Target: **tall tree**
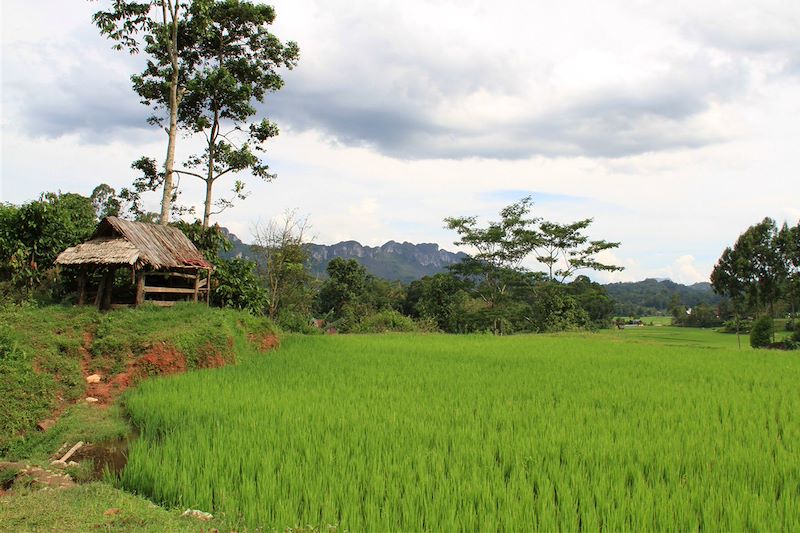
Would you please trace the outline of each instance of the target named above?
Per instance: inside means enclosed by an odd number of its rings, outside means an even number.
[[[486,227],[479,227],[476,216],[445,218],[446,228],[456,231],[460,237],[454,244],[473,248],[476,252],[460,264],[454,266],[453,270],[464,276],[481,276],[484,280],[483,287],[489,289],[481,295],[491,307],[506,293],[508,277],[503,275],[503,270],[517,270],[524,259],[539,246],[542,237],[535,227],[542,219],[529,216],[533,205],[532,197],[526,197],[500,210],[500,221],[490,221]]]
[[[786,277],[784,283],[783,292],[790,305],[792,321],[795,328],[797,326],[795,322],[798,305],[800,298],[800,221],[798,224],[792,227],[785,223],[781,228],[778,235],[778,244],[784,266],[786,273]]]
[[[591,240],[582,232],[592,223],[593,219],[587,218],[573,223],[563,224],[545,221],[539,225],[540,237],[537,260],[548,267],[550,279],[563,282],[579,270],[588,269],[600,271],[620,271],[625,268],[599,262],[596,257],[601,251],[617,248],[620,243],[601,240]]]
[[[132,78],[135,89],[145,103],[165,102],[170,122],[167,129],[168,139],[162,184],[163,188],[161,206],[160,223],[167,225],[174,194],[173,177],[174,171],[175,147],[178,129],[178,110],[183,92],[180,86],[181,65],[179,51],[179,28],[185,15],[188,1],[174,0],[127,1],[121,0],[112,0],[110,9],[93,14],[93,21],[104,35],[117,42],[114,47],[120,50],[125,49],[132,54],[138,53],[143,45],[148,57],[146,72]],[[155,98],[156,94],[166,92],[166,99]],[[158,117],[151,117],[151,123],[160,123]]]
[[[279,68],[294,68],[300,52],[295,42],[283,43],[268,30],[276,15],[273,7],[240,0],[225,0],[214,2],[195,2],[190,8],[193,46],[192,53],[196,63],[187,81],[186,92],[178,116],[181,126],[194,133],[202,133],[206,141],[205,151],[189,158],[186,169],[179,171],[203,180],[206,188],[202,224],[208,227],[211,216],[230,206],[234,198],[245,198],[244,183],[238,179],[233,184],[233,197],[213,201],[213,187],[216,181],[227,174],[248,170],[254,175],[266,181],[275,178],[258,152],[264,152],[264,142],[278,134],[277,126],[265,118],[255,123],[247,122],[258,113],[253,104],[263,101],[268,93],[278,90],[284,85]],[[214,204],[220,209],[212,213]]]
[[[733,247],[726,248],[712,271],[711,282],[715,292],[728,296],[733,303],[736,316],[738,333],[738,317],[747,308],[755,309],[759,314],[767,309],[770,316],[774,315],[774,303],[779,297],[791,266],[786,255],[782,253],[782,245],[775,222],[770,218],[766,218],[761,222],[750,227],[740,235]],[[786,250],[791,249],[788,244]]]
[[[263,268],[263,277],[267,284],[267,313],[272,320],[276,319],[279,312],[291,304],[295,311],[309,314],[311,305],[311,295],[308,288],[313,278],[304,265],[309,257],[307,238],[308,220],[299,218],[294,211],[287,211],[281,221],[273,221],[255,228],[255,243],[252,249],[259,258],[259,266]]]

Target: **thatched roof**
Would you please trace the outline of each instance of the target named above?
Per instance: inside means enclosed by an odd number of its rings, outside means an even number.
[[[175,227],[129,221],[114,217],[106,217],[101,221],[92,237],[86,242],[65,250],[56,258],[56,264],[67,266],[92,265],[129,265],[139,267],[148,266],[154,269],[187,268],[195,267],[211,268],[211,266],[184,233]]]

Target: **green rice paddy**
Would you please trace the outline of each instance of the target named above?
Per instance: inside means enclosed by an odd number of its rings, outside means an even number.
[[[514,337],[415,335],[289,337],[278,351],[244,360],[240,365],[145,382],[126,396],[127,407],[141,434],[131,447],[128,465],[119,481],[125,487],[165,504],[209,511],[242,528],[286,529],[301,526],[354,531],[557,530],[579,531],[799,530],[800,518],[800,361],[796,354],[736,349],[735,336],[662,327],[589,334]]]

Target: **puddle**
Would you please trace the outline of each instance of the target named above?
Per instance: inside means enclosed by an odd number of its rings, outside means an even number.
[[[93,461],[93,479],[102,479],[106,469],[115,476],[120,474],[127,464],[129,444],[136,437],[132,435],[128,437],[116,439],[85,445],[76,452],[71,459],[78,462],[89,460]]]

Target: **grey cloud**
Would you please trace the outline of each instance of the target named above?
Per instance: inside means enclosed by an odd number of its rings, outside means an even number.
[[[712,102],[730,99],[745,90],[748,84],[748,72],[736,66],[714,68],[701,56],[642,86],[628,87],[623,84],[567,103],[558,108],[534,113],[520,108],[519,118],[489,124],[444,122],[435,118],[437,106],[451,99],[461,98],[465,93],[460,79],[477,79],[490,67],[476,62],[471,73],[459,72],[438,75],[421,63],[409,75],[409,85],[418,86],[418,80],[428,78],[427,91],[409,90],[403,86],[387,86],[376,76],[368,86],[357,83],[349,87],[338,85],[325,92],[326,80],[292,79],[291,74],[286,88],[271,98],[269,108],[280,124],[298,130],[316,129],[346,145],[367,145],[387,155],[409,159],[442,158],[472,158],[518,159],[541,155],[552,157],[572,156],[620,157],[647,152],[697,147],[724,140],[716,133],[699,131],[689,127],[689,121],[709,108]],[[512,85],[504,85],[504,89],[524,90]],[[314,92],[306,91],[308,86],[314,86]]]
[[[84,30],[72,40],[59,47],[51,45],[26,45],[3,57],[3,71],[4,81],[3,104],[6,116],[14,119],[13,127],[29,136],[53,138],[76,133],[84,143],[103,144],[132,135],[142,134],[153,128],[145,122],[151,111],[141,103],[131,87],[130,74],[141,70],[141,59],[110,50],[109,43],[96,34]]]

